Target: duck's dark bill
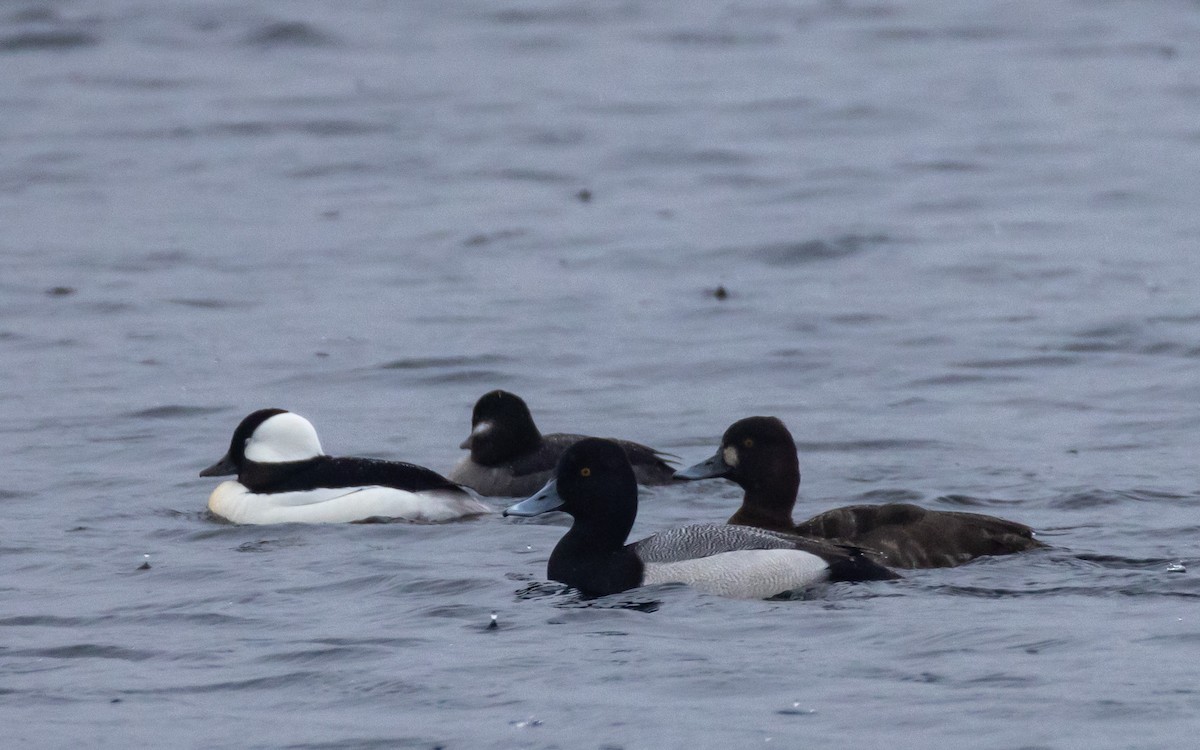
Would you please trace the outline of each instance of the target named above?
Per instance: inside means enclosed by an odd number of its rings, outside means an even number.
[[[724,477],[732,468],[724,461],[723,454],[719,452],[710,458],[702,462],[678,471],[673,476],[678,479],[693,480]]]
[[[557,491],[556,480],[551,479],[542,489],[532,496],[507,508],[503,513],[504,516],[532,517],[558,509],[565,503]]]
[[[226,455],[216,463],[200,472],[199,477],[205,477],[234,475],[238,474],[238,470],[228,455]]]

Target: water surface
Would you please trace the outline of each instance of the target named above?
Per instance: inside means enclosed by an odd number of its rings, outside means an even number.
[[[799,747],[1153,748],[1186,745],[1198,727],[1196,599],[1200,332],[1200,85],[1200,11],[1181,2],[1021,2],[963,8],[934,2],[684,3],[95,3],[13,3],[0,10],[0,453],[5,459],[0,710],[14,746],[334,748]],[[250,528],[219,524],[203,510],[212,482],[195,475],[223,453],[236,422],[257,407],[289,407],[313,420],[329,452],[405,459],[446,471],[458,458],[475,398],[499,386],[524,395],[543,429],[635,438],[695,462],[709,454],[729,422],[756,413],[784,419],[800,443],[804,514],[851,502],[905,501],[1002,515],[1034,525],[1054,549],[881,583],[831,587],[790,602],[732,602],[669,586],[588,602],[545,582],[545,563],[564,520]],[[634,534],[729,516],[739,494],[726,482],[649,490]]]

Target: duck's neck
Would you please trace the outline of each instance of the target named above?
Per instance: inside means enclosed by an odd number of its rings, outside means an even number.
[[[748,506],[745,502],[728,520],[728,524],[748,526],[776,531],[793,532],[795,528],[790,511],[781,513],[759,507]]]
[[[745,491],[741,508],[730,518],[729,523],[754,526],[767,529],[790,530],[794,528],[792,517],[800,482],[800,473],[797,455],[793,452],[781,452],[770,464],[750,474],[739,482]]]
[[[548,564],[548,577],[574,587],[591,596],[601,596],[620,592],[642,585],[643,567],[633,550],[623,544],[624,536],[617,540],[615,536],[600,541],[591,534],[574,534],[574,527],[560,541],[551,554]]]

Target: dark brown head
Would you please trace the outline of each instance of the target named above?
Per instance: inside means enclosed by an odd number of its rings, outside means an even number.
[[[782,421],[774,417],[755,416],[737,421],[725,431],[718,451],[707,460],[677,472],[676,478],[692,480],[708,478],[724,478],[735,482],[747,491],[740,514],[744,512],[757,513],[787,520],[789,524],[800,481],[799,464],[794,440]]]
[[[503,390],[495,390],[482,395],[475,405],[472,416],[472,433],[459,447],[471,450],[471,458],[477,463],[487,466],[495,466],[536,448],[541,440],[541,435],[534,422],[528,406],[519,396]]]

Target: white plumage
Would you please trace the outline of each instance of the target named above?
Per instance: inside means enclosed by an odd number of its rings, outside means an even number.
[[[416,493],[398,489],[376,486],[341,488],[319,488],[310,490],[262,494],[253,493],[237,481],[224,481],[210,495],[208,507],[214,514],[238,524],[315,523],[344,523],[375,517],[393,518],[427,522],[444,522],[471,515],[490,513],[491,509],[480,501],[459,492],[433,490]]]
[[[762,599],[825,581],[828,577],[828,564],[820,556],[794,549],[769,549],[724,552],[700,558],[661,563],[645,563],[643,585],[663,583],[683,583],[713,594],[735,598]]]

